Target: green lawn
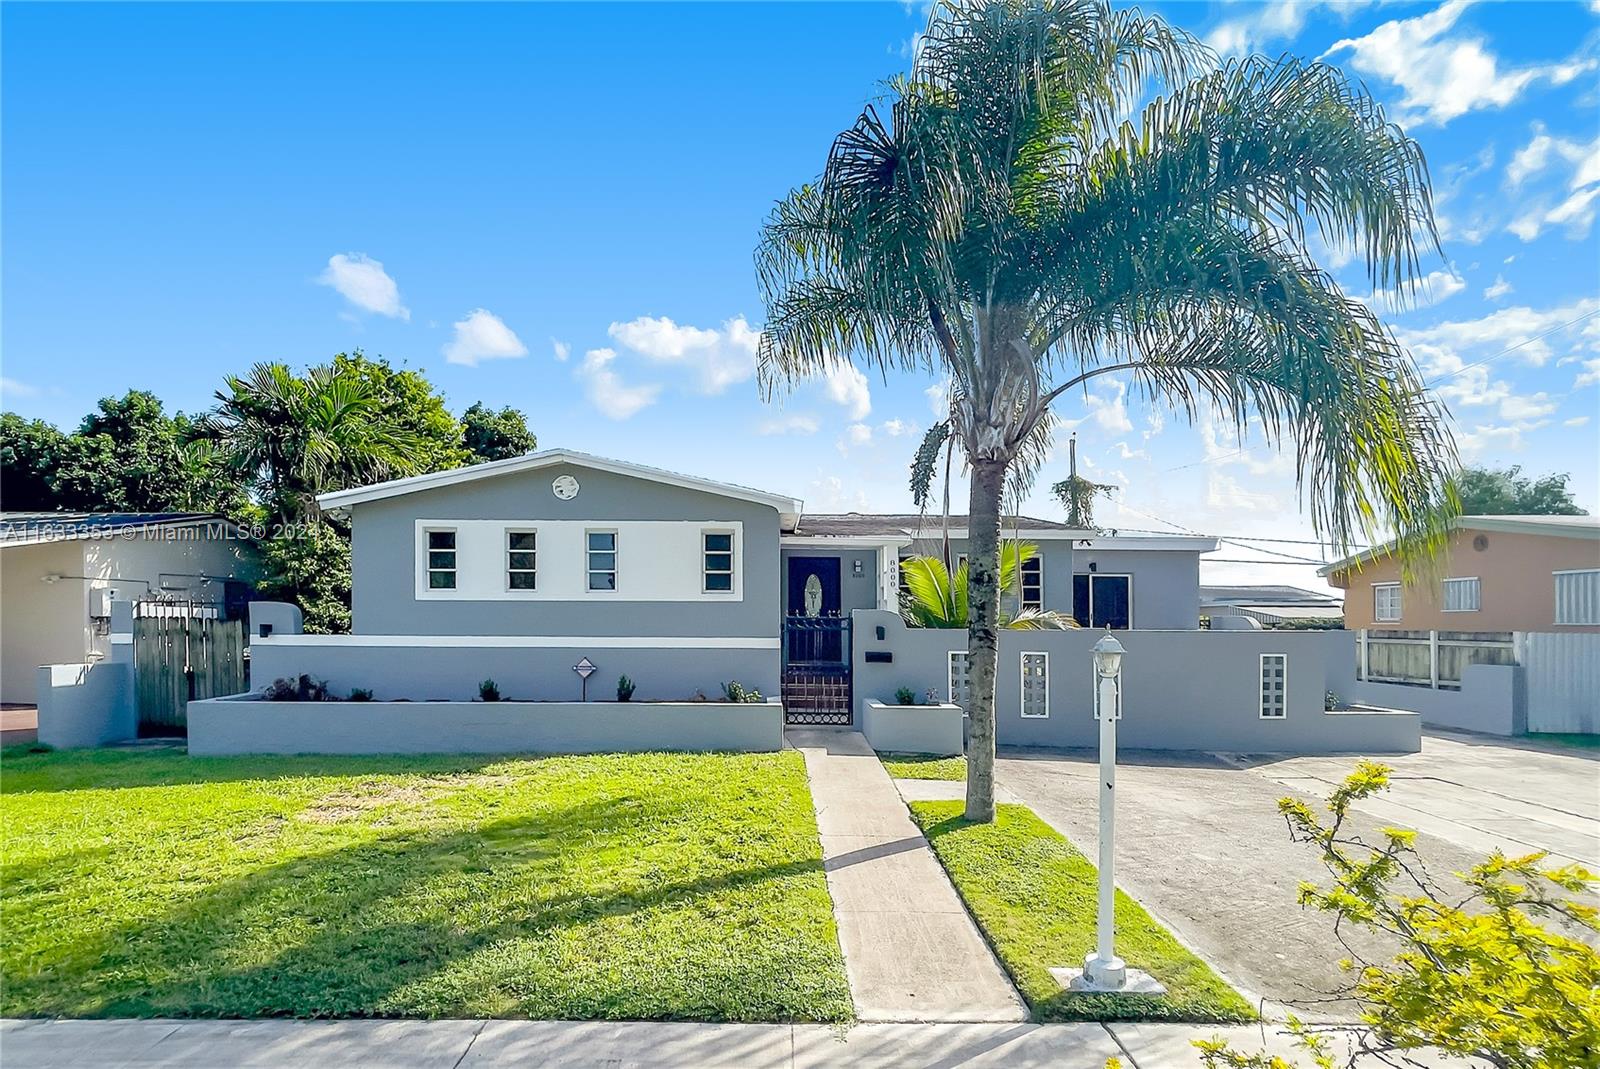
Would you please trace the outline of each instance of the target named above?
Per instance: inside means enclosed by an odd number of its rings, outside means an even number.
[[[952,780],[966,780],[966,762],[963,756],[947,757],[897,753],[880,753],[880,760],[891,777],[895,779]]]
[[[1118,995],[1067,995],[1047,970],[1053,966],[1079,967],[1095,941],[1097,869],[1062,837],[1023,805],[1000,805],[995,824],[973,825],[962,819],[962,802],[912,802],[911,812],[1039,1021],[1134,1019],[1201,1022],[1251,1021],[1256,1016],[1249,1003],[1125,894],[1117,893],[1117,952],[1132,967],[1142,968],[1164,982],[1169,992],[1164,998]]]
[[[650,755],[544,758],[190,758],[181,752],[91,751],[27,754],[14,749],[0,757],[1,1015],[132,1016],[401,1016],[775,1020],[848,1020],[852,1012],[802,759],[797,752],[751,755]]]

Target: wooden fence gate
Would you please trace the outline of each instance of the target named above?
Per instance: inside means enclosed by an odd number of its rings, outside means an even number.
[[[217,605],[170,601],[151,601],[135,603],[134,636],[134,661],[140,736],[182,735],[186,733],[186,705],[189,700],[243,692],[248,689],[244,652],[245,646],[244,621],[222,619]]]

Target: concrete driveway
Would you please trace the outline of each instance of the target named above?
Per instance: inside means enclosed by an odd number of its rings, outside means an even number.
[[[1236,985],[1275,1008],[1294,1003],[1317,1017],[1345,1017],[1353,1006],[1331,997],[1346,985],[1337,961],[1346,956],[1326,915],[1301,910],[1294,897],[1302,880],[1326,882],[1326,875],[1308,847],[1291,843],[1275,801],[1289,792],[1320,800],[1357,758],[1275,758],[1258,756],[1134,751],[1121,755],[1118,784],[1118,883]],[[1379,758],[1397,770],[1391,794],[1358,812],[1354,829],[1369,835],[1395,824],[1418,829],[1417,848],[1429,871],[1448,884],[1448,873],[1467,868],[1496,846],[1520,853],[1540,848],[1593,865],[1600,843],[1600,756],[1468,736],[1429,734],[1419,755]],[[1096,847],[1097,774],[1094,755],[1086,751],[1014,751],[1001,753],[997,772],[1003,792],[1028,805],[1092,857]],[[1393,948],[1384,938],[1347,932],[1354,950],[1386,959]]]

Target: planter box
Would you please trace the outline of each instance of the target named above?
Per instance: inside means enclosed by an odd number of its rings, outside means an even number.
[[[950,704],[906,706],[869,699],[864,702],[861,731],[877,751],[941,755],[961,755],[964,751],[964,711],[958,706]]]
[[[600,702],[266,702],[250,694],[192,701],[188,705],[189,752],[193,755],[272,754],[569,753],[660,751],[777,751],[783,746],[783,715],[780,703],[672,702],[634,703]]]

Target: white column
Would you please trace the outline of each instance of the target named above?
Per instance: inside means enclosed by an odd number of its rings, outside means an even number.
[[[1430,683],[1431,689],[1438,689],[1440,676],[1439,669],[1439,634],[1437,630],[1429,630]]]
[[[1097,711],[1099,719],[1099,805],[1097,939],[1095,952],[1086,956],[1083,973],[1089,984],[1098,989],[1121,989],[1126,984],[1125,963],[1115,955],[1115,878],[1114,871],[1116,740],[1117,723],[1120,716],[1120,663],[1113,674],[1102,674],[1097,663]],[[1123,650],[1113,638],[1110,644],[1119,656]]]

